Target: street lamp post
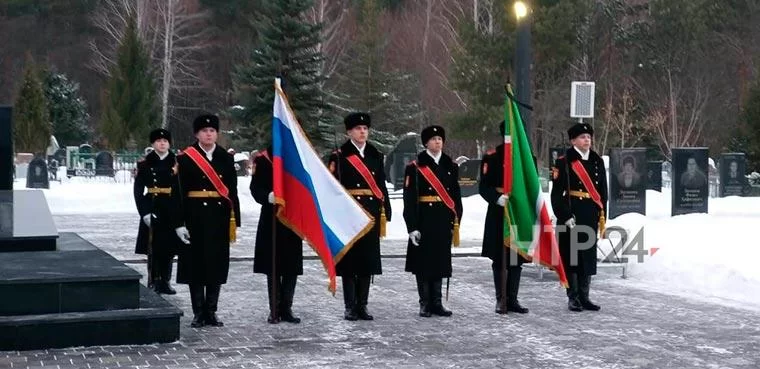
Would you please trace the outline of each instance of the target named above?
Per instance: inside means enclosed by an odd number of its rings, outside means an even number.
[[[514,9],[517,20],[516,47],[515,54],[515,69],[516,87],[515,96],[518,101],[527,105],[531,105],[531,66],[532,62],[531,37],[531,23],[530,10],[527,3],[523,1],[516,1],[514,4]],[[527,137],[530,143],[531,136],[530,111],[523,106],[519,106],[519,110],[523,121]]]

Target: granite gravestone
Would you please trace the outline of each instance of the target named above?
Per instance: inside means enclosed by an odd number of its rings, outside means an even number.
[[[622,214],[629,213],[635,213],[646,214],[646,160],[646,149],[642,148],[612,148],[610,158],[610,171],[609,180],[610,184],[609,205],[609,217],[614,218]]]
[[[42,158],[38,157],[33,160],[29,164],[27,175],[27,179],[26,188],[40,188],[49,189],[49,175],[48,171],[47,164]]]
[[[417,158],[418,153],[424,149],[420,142],[420,136],[415,133],[409,133],[398,141],[396,145],[385,157],[384,169],[386,174],[386,181],[390,182],[396,189],[401,189],[403,186],[405,169],[407,164]]]
[[[481,162],[480,158],[475,160],[466,160],[459,165],[459,177],[458,181],[460,186],[462,197],[472,196],[473,195],[478,194],[478,185],[480,174],[480,166]]]
[[[548,166],[551,172],[555,167],[557,159],[562,156],[565,155],[566,149],[566,148],[557,147],[549,148],[548,165]]]
[[[114,177],[114,166],[113,164],[114,160],[113,156],[110,152],[106,151],[101,151],[96,155],[95,160],[95,176],[103,176]]]
[[[0,106],[0,191],[5,190],[12,190],[14,173],[12,131],[12,111],[11,107],[4,106]]]
[[[746,161],[744,153],[725,153],[721,155],[719,164],[720,174],[719,197],[732,196],[743,196],[748,190],[748,181],[745,176],[746,168]]]
[[[672,148],[673,173],[671,177],[672,187],[672,206],[671,211],[672,215],[676,215],[694,213],[707,213],[708,209],[708,197],[709,193],[708,180],[708,148]]]
[[[649,161],[647,164],[647,189],[652,190],[658,191],[662,192],[662,161]]]

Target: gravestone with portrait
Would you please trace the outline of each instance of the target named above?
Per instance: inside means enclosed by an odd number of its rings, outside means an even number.
[[[462,197],[472,196],[473,195],[478,194],[478,185],[480,174],[480,169],[481,159],[476,159],[474,160],[466,160],[459,164],[459,177],[458,181],[461,189],[461,193]]]
[[[95,176],[103,176],[114,177],[114,157],[110,152],[106,151],[100,151],[95,157]]]
[[[566,148],[558,147],[553,147],[549,149],[547,166],[550,170],[551,171],[554,167],[558,158],[564,155],[567,150]]]
[[[707,213],[708,209],[708,198],[709,194],[708,179],[708,148],[673,148],[672,151],[672,194],[671,215],[677,215],[695,213]]]
[[[646,190],[647,186],[646,175],[646,148],[612,148],[610,156],[609,195],[609,217],[613,218],[626,213],[635,213],[646,214]]]
[[[46,162],[41,157],[37,157],[30,162],[28,167],[26,187],[29,188],[38,188],[49,189],[49,179],[48,166]]]
[[[749,183],[745,176],[746,168],[746,159],[744,153],[725,153],[720,155],[719,168],[720,177],[719,194],[720,197],[733,196],[743,196],[749,191]]]

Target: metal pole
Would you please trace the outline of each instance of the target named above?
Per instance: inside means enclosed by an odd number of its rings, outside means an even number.
[[[515,63],[515,67],[516,87],[515,96],[518,102],[527,105],[531,105],[531,71],[532,57],[531,34],[531,16],[529,11],[528,14],[518,19],[516,38]],[[532,134],[532,127],[530,123],[530,110],[518,103],[520,115],[522,119],[530,147],[533,147],[531,142]]]

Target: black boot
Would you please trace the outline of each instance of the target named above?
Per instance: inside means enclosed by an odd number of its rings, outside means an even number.
[[[224,325],[217,317],[216,315],[218,300],[220,293],[221,285],[207,285],[206,288],[206,302],[205,306],[206,320],[206,324],[212,326],[216,327],[220,327]]]
[[[271,324],[276,324],[280,322],[280,318],[277,307],[278,307],[280,302],[278,298],[281,293],[281,285],[278,283],[276,287],[276,292],[274,296],[272,293],[272,285],[274,281],[271,275],[267,275],[267,289],[269,306],[270,313],[266,321]]]
[[[568,287],[566,291],[568,299],[568,309],[571,311],[579,312],[583,310],[580,302],[578,299],[579,294],[578,281],[578,275],[575,273],[571,273],[567,275],[568,279]]]
[[[442,279],[437,278],[428,281],[428,287],[430,290],[430,296],[431,306],[429,309],[432,314],[435,315],[447,317],[452,315],[452,312],[444,307],[442,303]]]
[[[342,281],[344,300],[345,311],[344,314],[344,320],[355,321],[359,318],[358,317],[356,311],[356,276],[343,276]]]
[[[204,314],[203,309],[205,300],[204,291],[204,286],[202,285],[190,284],[189,287],[191,296],[191,300],[192,308],[194,316],[190,327],[196,328],[203,327],[205,324]]]
[[[521,267],[517,266],[515,267],[511,267],[508,269],[507,292],[507,307],[508,311],[512,312],[516,312],[522,314],[528,313],[529,309],[522,307],[519,303],[517,297],[519,289],[520,280],[521,274]]]
[[[579,300],[581,305],[584,310],[599,311],[601,307],[597,305],[590,301],[589,297],[591,277],[590,275],[579,276],[579,284],[578,282],[579,290]]]
[[[429,310],[429,303],[430,295],[428,285],[423,279],[420,275],[416,275],[417,289],[418,289],[420,310],[419,311],[419,317],[431,317],[432,315]]]
[[[370,315],[367,309],[369,291],[370,287],[371,276],[358,276],[357,281],[356,298],[357,296],[356,313],[357,317],[362,320],[372,320],[375,318],[371,315]]]
[[[295,289],[297,282],[297,275],[287,275],[282,277],[281,290],[280,313],[281,320],[287,322],[297,324],[301,322],[301,319],[293,315],[292,306]]]
[[[171,276],[172,272],[173,258],[172,256],[162,256],[163,260],[160,260],[160,268],[158,276],[160,278],[156,282],[156,292],[161,294],[174,295],[176,294],[176,290],[173,289],[170,284]]]
[[[502,290],[502,270],[494,264],[492,268],[495,291],[496,302],[495,311],[498,314],[507,314],[508,310],[506,306],[506,301],[503,301]]]

